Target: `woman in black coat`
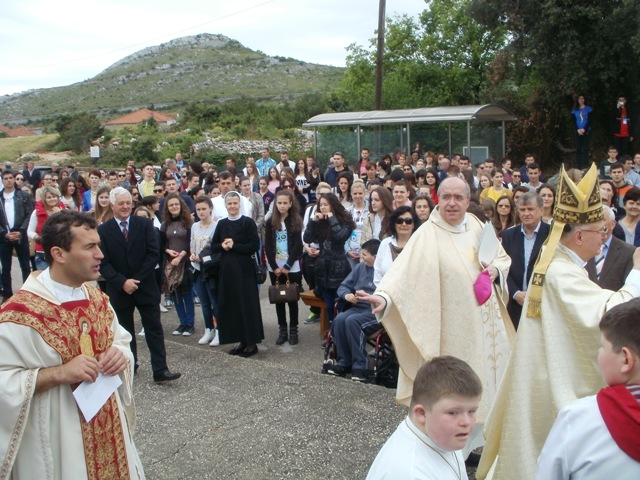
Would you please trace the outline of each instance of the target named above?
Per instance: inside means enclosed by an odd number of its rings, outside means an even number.
[[[233,190],[225,195],[225,203],[228,213],[228,218],[219,220],[215,230],[211,244],[213,254],[220,254],[219,268],[218,305],[219,316],[218,321],[220,344],[239,342],[239,344],[228,353],[248,358],[258,352],[257,345],[264,337],[254,259],[251,257],[257,251],[260,242],[255,222],[250,218],[240,214],[240,195]]]
[[[352,271],[344,249],[345,243],[350,236],[355,227],[351,214],[347,212],[335,195],[331,194],[320,194],[318,201],[318,209],[307,226],[303,239],[305,243],[317,243],[320,247],[320,252],[315,265],[316,284],[320,289],[327,308],[327,313],[330,323],[334,317],[334,303],[337,296],[337,289],[346,276]]]

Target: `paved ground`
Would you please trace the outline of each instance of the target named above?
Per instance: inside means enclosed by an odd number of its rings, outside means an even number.
[[[152,381],[145,347],[140,348],[142,363],[135,384],[138,419],[136,440],[148,477],[152,479],[268,479],[286,478],[305,479],[359,479],[364,477],[377,451],[405,414],[405,409],[394,404],[394,390],[372,385],[365,385],[321,374],[322,352],[318,324],[300,326],[300,344],[276,347],[277,325],[274,306],[269,304],[263,287],[261,301],[266,337],[257,356],[246,359],[231,356],[226,353],[230,346],[211,347],[196,345],[203,328],[201,314],[197,312],[197,333],[192,337],[174,337],[170,335],[178,321],[174,311],[163,315],[170,368],[183,372],[183,378],[171,384],[155,385]],[[306,318],[309,309],[301,304],[301,318]]]
[[[231,346],[210,347],[196,344],[203,331],[201,309],[196,305],[196,334],[191,337],[175,337],[170,334],[178,323],[174,308],[162,315],[170,370],[183,372],[182,379],[163,385],[153,384],[146,344],[138,335],[140,368],[134,384],[137,418],[135,439],[148,480],[206,479],[363,479],[378,450],[406,414],[406,410],[394,402],[395,391],[380,386],[358,384],[350,380],[321,375],[322,353],[319,324],[300,325],[300,344],[276,346],[277,326],[274,306],[269,304],[264,286],[260,296],[266,338],[260,346],[260,353],[246,360],[226,354]],[[14,261],[13,274],[15,292],[19,287],[19,266]],[[308,317],[308,308],[300,302],[300,319]]]

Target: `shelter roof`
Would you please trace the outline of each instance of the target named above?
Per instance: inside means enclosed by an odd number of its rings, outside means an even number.
[[[438,123],[472,121],[515,121],[517,117],[505,107],[497,104],[488,104],[484,105],[475,105],[408,109],[398,110],[386,110],[355,112],[327,113],[314,116],[302,125],[308,127],[314,127],[344,125],[380,125],[414,123]]]

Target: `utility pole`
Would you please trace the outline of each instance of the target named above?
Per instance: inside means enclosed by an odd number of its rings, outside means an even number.
[[[375,101],[374,110],[382,110],[382,94],[383,72],[383,58],[384,44],[385,22],[385,18],[386,0],[379,0],[378,36],[377,41],[376,79],[375,94]]]

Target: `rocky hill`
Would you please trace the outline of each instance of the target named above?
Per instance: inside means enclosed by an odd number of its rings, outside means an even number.
[[[176,39],[164,44],[143,49],[116,62],[94,78],[64,87],[33,90],[17,94],[0,96],[0,123],[19,123],[54,116],[58,114],[89,111],[102,115],[112,114],[153,105],[157,108],[175,108],[182,104],[195,101],[222,101],[247,96],[269,99],[290,98],[296,95],[323,91],[342,77],[343,69],[309,63],[291,58],[271,57],[261,52],[248,49],[237,41],[221,35],[202,34]]]

